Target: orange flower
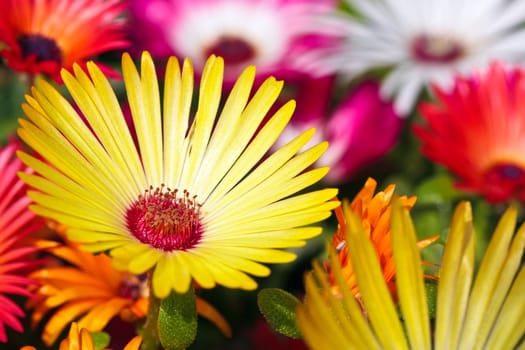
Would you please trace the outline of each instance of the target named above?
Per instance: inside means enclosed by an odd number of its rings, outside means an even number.
[[[71,325],[69,333],[67,338],[66,338],[60,343],[59,350],[95,350],[95,347],[92,336],[89,330],[82,328],[80,329],[77,323],[73,322]],[[142,340],[141,336],[136,336],[125,346],[123,350],[138,350],[141,344]],[[38,350],[34,347],[30,346],[25,346],[19,349],[22,350]]]
[[[42,339],[47,346],[53,344],[66,326],[74,320],[79,319],[78,324],[80,328],[85,328],[92,332],[103,330],[112,318],[119,316],[125,321],[130,322],[144,318],[147,314],[149,290],[145,277],[133,275],[113,268],[110,258],[104,254],[96,255],[80,250],[78,246],[71,242],[64,244],[53,241],[40,241],[36,244],[46,250],[59,260],[52,266],[47,266],[32,273],[30,277],[40,284],[27,306],[34,309],[32,316],[33,327],[43,319],[45,315],[54,310],[53,314],[47,322],[42,333]],[[232,335],[228,324],[214,307],[197,297],[197,310],[200,315],[210,320],[227,336]]]
[[[368,178],[364,186],[349,205],[351,211],[358,214],[361,218],[364,231],[370,238],[374,245],[383,273],[384,279],[393,294],[395,291],[395,268],[392,247],[390,225],[391,206],[390,205],[395,186],[392,184],[386,187],[386,189],[375,194],[377,183],[374,179]],[[336,252],[337,252],[343,275],[352,293],[359,298],[359,289],[356,282],[354,273],[348,253],[345,236],[346,228],[346,219],[343,214],[342,208],[338,207],[335,211],[338,222],[338,229],[332,240],[332,245]],[[416,200],[415,196],[411,197],[401,196],[400,200],[403,206],[409,210],[412,208]],[[434,236],[425,239],[418,242],[418,247],[421,249],[427,246],[436,240],[439,236]],[[329,280],[332,287],[332,292],[336,295],[340,295],[340,291],[338,286],[332,273],[330,273]]]
[[[125,39],[124,21],[120,17],[126,5],[118,0],[1,0],[0,5],[0,42],[4,43],[5,47],[0,53],[6,60],[8,66],[15,70],[33,75],[42,73],[48,75],[56,81],[60,81],[59,72],[62,67],[69,68],[76,62],[81,64],[88,58],[106,51],[127,47],[129,43]],[[106,71],[113,71],[107,67]]]

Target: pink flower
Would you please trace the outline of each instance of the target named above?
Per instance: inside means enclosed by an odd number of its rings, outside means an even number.
[[[383,100],[379,93],[380,86],[378,82],[370,80],[362,82],[351,91],[327,118],[327,113],[329,98],[332,94],[332,77],[305,81],[300,87],[297,94],[297,105],[296,118],[292,120],[285,132],[281,142],[287,142],[302,131],[314,127],[321,132],[316,133],[317,137],[329,141],[330,146],[326,153],[318,160],[318,165],[326,165],[332,168],[324,180],[334,183],[342,183],[347,181],[366,166],[379,159],[395,146],[403,124],[403,120],[394,110],[392,102]]]
[[[26,288],[35,282],[24,276],[28,269],[36,263],[28,259],[30,255],[37,251],[36,247],[24,245],[22,241],[25,237],[42,227],[43,222],[27,209],[31,201],[26,195],[26,185],[17,178],[18,171],[26,172],[30,171],[17,159],[13,156],[19,145],[14,140],[4,148],[0,147],[0,342],[7,342],[7,336],[5,327],[7,326],[19,332],[24,330],[19,318],[24,316],[24,312],[8,295],[30,296],[30,292]]]
[[[191,59],[197,71],[201,70],[207,57],[212,53],[224,58],[226,65],[225,76],[227,81],[235,77],[249,64],[256,64],[260,76],[277,75],[280,79],[292,77],[302,73],[293,68],[292,61],[296,52],[306,50],[323,43],[323,36],[317,34],[308,23],[316,15],[330,11],[336,7],[336,0],[248,0],[244,1],[230,0],[130,0],[130,12],[135,23],[131,26],[135,43],[139,43],[136,51],[149,50],[155,57],[166,57],[173,54]],[[304,33],[306,27],[310,28],[308,34]]]

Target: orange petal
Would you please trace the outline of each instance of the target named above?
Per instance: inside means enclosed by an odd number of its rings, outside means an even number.
[[[219,312],[213,306],[197,296],[196,301],[196,306],[198,314],[203,317],[207,319],[215,325],[226,337],[231,338],[232,332],[229,324]]]
[[[428,246],[441,237],[438,235],[434,235],[436,236],[429,237],[424,239],[417,242],[417,245],[420,250]]]
[[[95,299],[94,299],[71,303],[62,307],[57,311],[53,315],[45,326],[42,336],[44,343],[49,346],[54,343],[64,328],[73,320],[90,309],[101,301]]]
[[[86,328],[91,331],[99,331],[103,329],[112,318],[119,314],[122,309],[131,303],[130,299],[114,298],[105,302],[97,304],[92,310],[79,321],[80,328]]]
[[[140,346],[142,341],[142,337],[140,336],[136,336],[125,346],[123,350],[138,350]]]

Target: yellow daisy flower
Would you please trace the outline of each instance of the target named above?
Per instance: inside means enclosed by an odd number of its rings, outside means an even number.
[[[397,311],[384,279],[374,247],[362,227],[360,218],[345,206],[344,210],[348,225],[346,231],[349,251],[366,311],[365,315],[346,284],[335,254],[331,255],[331,264],[342,293],[342,298],[337,298],[332,294],[326,273],[318,264],[314,264],[314,271],[305,276],[306,301],[297,309],[297,322],[309,347],[317,349],[514,349],[525,333],[523,291],[525,287],[525,269],[521,264],[525,243],[525,225],[521,226],[513,239],[518,214],[514,208],[509,208],[500,220],[476,275],[474,277],[475,253],[474,243],[475,239],[470,203],[460,202],[454,213],[440,271],[436,308],[436,318],[431,322],[425,293],[424,280],[414,227],[407,210],[397,198],[394,202],[392,210],[392,246],[396,268],[396,281],[401,316]]]
[[[274,153],[263,158],[287,124],[294,110],[294,101],[289,101],[262,125],[263,120],[282,89],[283,83],[270,77],[251,95],[256,68],[250,66],[241,75],[222,106],[221,91],[224,63],[220,57],[210,56],[202,75],[195,117],[190,118],[193,92],[193,69],[187,59],[181,68],[176,58],[170,58],[166,68],[162,102],[153,60],[148,53],[143,53],[139,73],[128,53],[122,57],[123,77],[136,135],[129,131],[116,96],[105,76],[95,64],[87,63],[88,75],[76,65],[73,74],[63,70],[61,78],[81,112],[83,118],[58,91],[45,81],[39,82],[22,107],[28,119],[21,119],[18,132],[21,138],[49,163],[44,162],[23,152],[18,153],[21,160],[35,170],[36,174],[21,174],[22,179],[37,190],[27,194],[37,203],[30,208],[38,214],[66,225],[68,237],[93,252],[108,251],[117,267],[137,275],[153,269],[152,282],[154,294],[161,299],[172,291],[186,292],[193,280],[206,289],[220,284],[230,288],[255,289],[257,285],[250,275],[261,277],[270,275],[270,269],[261,263],[285,263],[295,259],[295,254],[281,249],[303,245],[305,239],[320,234],[321,228],[304,226],[326,219],[338,203],[330,200],[337,194],[337,189],[324,189],[293,195],[320,180],[329,171],[326,167],[307,170],[327,148],[326,141],[300,152],[313,135],[315,130],[308,130]]]

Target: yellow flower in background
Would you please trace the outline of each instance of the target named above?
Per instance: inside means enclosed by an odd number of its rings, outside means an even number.
[[[44,343],[49,346],[53,344],[67,325],[78,319],[78,326],[91,332],[102,331],[114,317],[120,317],[123,321],[132,322],[145,318],[148,311],[148,303],[149,289],[145,276],[138,276],[122,271],[115,270],[109,257],[103,254],[94,255],[83,251],[75,244],[71,242],[44,241],[40,240],[36,245],[50,254],[56,259],[49,264],[33,272],[29,275],[39,285],[34,289],[34,294],[26,306],[33,309],[31,320],[33,327],[43,320],[45,320],[42,336]],[[198,314],[212,322],[227,336],[231,336],[231,330],[228,323],[214,307],[201,298],[197,297],[196,304]]]
[[[525,269],[521,264],[525,242],[525,225],[521,226],[514,236],[518,212],[513,208],[508,209],[497,226],[475,277],[474,243],[475,239],[470,203],[464,201],[458,205],[452,219],[448,240],[445,247],[438,285],[436,319],[430,322],[422,269],[414,228],[408,212],[399,199],[394,199],[392,211],[392,246],[396,268],[396,281],[401,316],[397,311],[385,282],[373,245],[363,229],[360,218],[345,205],[343,209],[347,222],[346,237],[362,300],[366,310],[366,317],[347,286],[335,254],[331,255],[331,264],[343,297],[338,299],[332,294],[326,273],[318,264],[314,264],[314,271],[305,276],[306,301],[297,310],[298,325],[309,347],[315,349],[514,349],[525,333],[523,292],[525,288]]]
[[[84,328],[80,328],[77,323],[73,322],[71,325],[67,338],[66,338],[60,343],[59,350],[96,350],[95,346],[91,332]],[[138,350],[141,345],[142,339],[139,335],[131,339],[122,350]],[[37,350],[34,346],[25,346],[19,349],[22,350]]]
[[[338,202],[330,201],[337,193],[337,189],[324,189],[308,192],[302,190],[322,179],[329,168],[308,169],[327,149],[326,141],[300,152],[314,134],[314,130],[308,130],[266,158],[268,151],[287,124],[294,110],[294,101],[289,101],[263,124],[263,120],[282,89],[283,83],[270,77],[252,94],[255,68],[250,66],[241,75],[222,106],[221,93],[224,64],[222,58],[210,56],[202,75],[196,112],[192,119],[193,72],[191,64],[187,59],[181,68],[176,58],[170,58],[166,68],[162,99],[152,58],[144,52],[139,73],[129,55],[124,54],[122,60],[123,77],[136,135],[129,131],[116,96],[107,79],[94,63],[88,63],[88,74],[75,65],[74,74],[62,70],[62,79],[86,121],[57,90],[44,81],[38,83],[22,107],[28,119],[21,119],[18,132],[21,138],[49,163],[44,162],[23,152],[18,153],[21,160],[35,170],[36,174],[21,174],[22,179],[37,190],[28,192],[36,204],[30,207],[34,212],[66,225],[68,238],[92,252],[108,251],[116,267],[138,275],[153,269],[152,281],[154,294],[161,299],[172,291],[186,292],[193,280],[206,289],[220,284],[230,288],[255,289],[257,284],[250,275],[258,277],[268,276],[271,270],[262,263],[285,263],[293,260],[296,255],[283,249],[304,245],[306,239],[320,234],[321,228],[304,226],[326,219]]]
[[[396,186],[392,184],[375,194],[377,183],[373,178],[368,178],[363,187],[348,206],[351,211],[359,216],[365,233],[372,242],[380,263],[384,278],[391,292],[395,294],[395,267],[392,249],[390,220],[391,214],[391,200]],[[335,210],[339,227],[332,240],[332,246],[336,251],[344,278],[353,295],[359,296],[359,290],[349,255],[346,237],[347,223],[341,207]],[[340,288],[328,263],[325,267],[330,271],[329,280],[335,295],[340,295]],[[412,208],[416,200],[415,196],[409,197],[403,196],[398,199],[408,211]],[[419,241],[417,246],[421,249],[434,242],[439,236],[434,236]]]

